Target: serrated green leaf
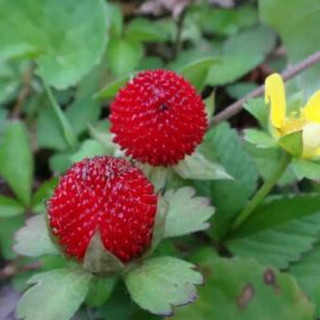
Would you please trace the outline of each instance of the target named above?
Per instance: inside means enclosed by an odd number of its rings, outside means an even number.
[[[0,0],[0,36],[2,40],[0,46],[0,56],[1,60],[24,56],[35,56],[38,66],[38,72],[52,85],[59,88],[64,88],[78,82],[100,59],[105,47],[107,38],[106,29],[106,22],[103,2],[99,0],[88,1],[80,0],[75,3],[73,0],[66,0],[58,6],[55,0],[22,0],[18,1]],[[81,27],[78,26],[81,20]]]
[[[164,41],[168,40],[167,34],[158,26],[157,26],[155,22],[144,18],[137,18],[133,20],[132,20],[128,26],[127,25],[126,34],[127,38],[134,41],[160,42],[164,42]]]
[[[7,125],[0,141],[0,173],[7,181],[17,196],[26,207],[30,202],[32,183],[34,166],[32,153],[28,138],[28,134],[25,125],[20,122],[12,122]]]
[[[179,236],[207,229],[210,224],[206,221],[214,214],[214,208],[210,204],[209,198],[201,197],[195,197],[195,190],[189,187],[185,187],[177,190],[167,190],[164,196],[164,199],[169,205],[166,221],[164,237],[172,237]]]
[[[249,142],[255,145],[259,148],[272,148],[277,147],[277,142],[267,133],[263,131],[255,129],[246,129],[245,132],[245,139]]]
[[[143,48],[141,42],[136,42],[126,38],[112,38],[109,44],[107,53],[108,63],[111,70],[115,76],[120,77],[126,75],[130,72],[134,71],[138,65],[143,55]]]
[[[95,277],[91,283],[90,288],[85,301],[90,307],[95,308],[102,307],[100,306],[104,305],[111,295],[116,284],[118,280],[119,279],[115,277],[103,278],[99,277]]]
[[[320,163],[316,162],[314,162],[302,159],[293,159],[292,163],[291,165],[292,169],[298,178],[299,179],[305,178],[309,179],[316,180],[320,179]]]
[[[277,166],[278,162],[280,161],[283,156],[284,151],[280,148],[272,148],[266,149],[258,148],[254,145],[250,144],[245,145],[247,151],[252,157],[259,171],[259,173],[262,177],[265,180],[269,179],[272,174]],[[285,186],[291,184],[295,182],[297,178],[292,169],[290,165],[285,172],[279,180],[278,179],[277,185],[281,186]]]
[[[17,255],[12,249],[14,242],[14,235],[19,228],[23,227],[25,219],[24,215],[20,215],[10,218],[8,218],[0,219],[0,242],[1,256],[5,258],[5,260],[9,260],[14,259]]]
[[[231,129],[228,123],[222,123],[209,132],[206,137],[206,141],[216,153],[219,162],[224,166],[226,170],[234,179],[227,181],[212,181],[210,185],[213,203],[217,209],[213,225],[212,235],[215,237],[222,237],[232,223],[239,211],[243,209],[247,201],[256,188],[258,177],[258,170],[252,158],[246,151],[242,142],[238,136],[235,130]]]
[[[258,85],[252,82],[237,82],[237,83],[227,86],[226,89],[227,93],[233,98],[238,100],[239,99],[243,98],[246,95],[258,87]]]
[[[264,26],[260,25],[260,26],[253,27],[231,37],[224,43],[223,49],[223,53],[221,57],[221,64],[218,64],[211,67],[205,84],[214,85],[221,85],[232,82],[238,78],[244,75],[261,63],[269,51],[275,46],[276,40],[276,35],[272,30]]]
[[[155,314],[164,315],[168,316],[172,314],[172,306],[186,304],[194,301],[196,297],[196,290],[195,285],[202,284],[203,280],[202,275],[193,269],[195,266],[189,263],[179,259],[171,257],[157,257],[144,261],[126,274],[125,278],[125,282],[132,299],[141,307]]]
[[[186,65],[180,70],[181,74],[193,84],[196,88],[199,91],[203,89],[208,73],[212,65],[219,63],[219,59],[215,57],[205,57],[193,61],[190,63]]]
[[[19,318],[26,320],[69,320],[81,305],[87,293],[90,281],[93,276],[78,269],[73,269],[60,269],[38,274],[32,277],[27,283],[33,285],[23,296],[20,301],[17,308],[17,314]]]
[[[99,91],[97,95],[100,100],[109,99],[114,98],[120,89],[130,80],[130,76],[128,75],[126,75],[108,84]]]
[[[269,111],[265,103],[263,98],[256,98],[254,99],[250,99],[244,104],[244,108],[254,117],[258,120],[259,124],[265,129],[268,129],[269,121]]]
[[[320,197],[312,195],[300,195],[292,197],[286,197],[270,201],[258,209],[254,216],[243,225],[238,232],[232,234],[232,240],[228,241],[228,246],[233,253],[245,257],[255,257],[259,262],[281,268],[286,268],[290,262],[298,261],[301,257],[302,253],[309,251],[318,240],[318,236],[320,232]]]
[[[232,180],[232,178],[225,170],[222,165],[216,162],[210,161],[203,155],[199,152],[195,151],[191,156],[187,156],[176,165],[171,168],[184,179],[207,180]]]
[[[19,215],[24,213],[25,210],[23,206],[19,201],[15,200],[15,199],[0,195],[0,218],[8,218]]]
[[[289,272],[294,276],[302,290],[306,293],[308,297],[312,302],[316,304],[316,315],[318,319],[320,316],[320,276],[319,272],[320,256],[320,247],[319,243],[313,247],[312,250],[304,254],[300,262],[290,266]]]
[[[299,288],[295,280],[290,275],[282,273],[275,269],[269,267],[265,267],[259,264],[254,260],[236,258],[230,259],[216,258],[200,264],[200,268],[206,276],[206,283],[204,287],[199,289],[199,299],[193,304],[183,308],[178,308],[175,310],[176,314],[173,318],[175,320],[184,320],[233,319],[240,320],[263,319],[300,320],[310,320],[314,319],[314,305],[308,301],[306,297]]]
[[[52,241],[50,237],[45,215],[38,215],[31,218],[26,221],[26,225],[17,232],[15,236],[15,245],[13,246],[13,250],[20,255],[32,257],[37,257],[43,255],[57,254],[60,252]]]
[[[104,146],[99,142],[95,140],[89,139],[87,140],[86,140],[81,144],[80,148],[77,152],[70,156],[70,160],[74,163],[82,160],[85,158],[97,156],[106,154],[106,150]]]
[[[296,64],[308,56],[318,51],[320,46],[320,40],[318,31],[320,27],[319,12],[319,0],[309,0],[305,2],[298,0],[259,0],[259,11],[262,21],[272,27],[278,32],[285,47],[289,58],[289,63]],[[320,88],[320,84],[319,77],[320,65],[315,65],[299,75],[299,86],[304,88],[308,96]],[[283,20],[283,17],[290,17],[290,19]]]
[[[43,213],[46,211],[45,204],[46,200],[48,200],[51,196],[53,194],[53,190],[55,186],[56,186],[58,182],[58,178],[52,178],[41,185],[34,194],[32,198],[31,203],[32,211],[35,213]]]

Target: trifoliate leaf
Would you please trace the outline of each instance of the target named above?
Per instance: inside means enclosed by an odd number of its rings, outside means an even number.
[[[133,300],[141,307],[155,314],[168,316],[172,314],[172,306],[183,305],[194,301],[197,297],[195,285],[199,285],[203,283],[203,278],[201,274],[194,270],[194,265],[179,259],[171,257],[157,257],[144,261],[126,274],[125,279],[126,285]]]
[[[4,196],[0,195],[0,218],[4,218],[11,217],[22,214],[25,210],[22,204],[17,201],[17,200]]]
[[[31,218],[27,220],[26,225],[17,232],[15,238],[16,242],[13,248],[15,252],[19,254],[24,256],[35,257],[48,254],[58,254],[59,252],[57,248],[54,244],[50,238],[45,215],[39,215]]]
[[[33,285],[23,296],[20,301],[17,308],[17,314],[19,319],[30,320],[69,320],[81,305],[84,300],[87,293],[90,281],[92,277],[89,273],[84,273],[82,269],[60,269],[38,274],[32,277],[27,283]]]
[[[165,228],[164,237],[172,237],[179,236],[202,230],[206,229],[210,226],[207,220],[214,214],[214,208],[210,206],[209,199],[204,197],[195,197],[195,190],[189,187],[186,187],[176,190],[168,190],[164,196],[164,200],[169,204]]]

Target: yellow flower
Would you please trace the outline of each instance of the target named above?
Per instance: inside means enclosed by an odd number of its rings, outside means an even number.
[[[290,134],[297,132],[302,132],[302,142],[303,146],[302,157],[312,159],[320,159],[320,90],[315,93],[309,100],[305,106],[297,113],[287,114],[286,97],[284,84],[280,74],[272,74],[266,79],[265,86],[265,102],[270,104],[270,116],[271,132],[274,137],[278,140]]]

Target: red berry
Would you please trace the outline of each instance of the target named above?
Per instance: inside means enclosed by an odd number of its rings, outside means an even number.
[[[64,176],[62,176],[52,198],[48,202],[49,222],[53,232],[66,254],[73,256],[80,260],[84,257],[87,248],[94,234],[99,230],[102,242],[105,248],[119,258],[122,262],[127,262],[144,253],[151,243],[153,226],[157,208],[157,198],[152,185],[141,171],[125,160],[104,156],[86,159],[73,165]]]
[[[118,143],[127,155],[142,162],[157,166],[175,165],[187,155],[192,154],[197,146],[201,143],[208,124],[206,117],[204,104],[193,86],[182,77],[171,71],[163,70],[141,72],[120,91],[111,106],[111,113],[110,118],[112,125],[111,130],[115,135],[114,142]]]

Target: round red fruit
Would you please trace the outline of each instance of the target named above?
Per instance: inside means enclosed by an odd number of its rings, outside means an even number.
[[[192,154],[196,148],[202,141],[208,125],[204,103],[194,87],[180,75],[168,70],[155,70],[141,72],[120,91],[111,106],[110,120],[112,125],[111,132],[115,135],[114,140],[125,151],[127,155],[143,163],[148,163],[154,166],[162,166],[175,165],[187,155]]]
[[[80,260],[84,257],[91,240],[94,235],[99,231],[104,248],[126,263],[142,255],[151,245],[154,221],[157,209],[157,198],[153,186],[141,171],[125,160],[104,156],[89,159],[85,159],[73,165],[65,175],[61,177],[52,197],[47,204],[50,225],[54,235],[67,255],[72,256]]]

